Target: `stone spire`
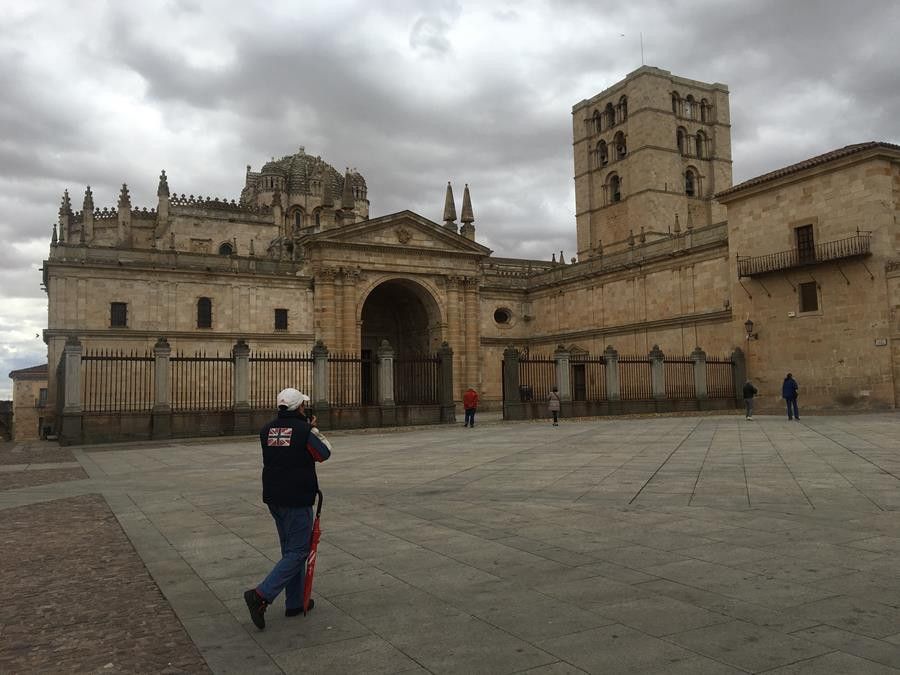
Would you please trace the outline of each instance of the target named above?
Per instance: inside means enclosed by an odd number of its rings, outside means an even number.
[[[68,190],[65,190],[62,196],[59,211],[59,234],[60,242],[64,242],[69,232],[73,218],[73,214]]]
[[[117,215],[118,221],[118,245],[127,247],[132,245],[131,234],[131,200],[127,185],[123,182],[118,201],[118,211]]]
[[[88,184],[85,191],[82,210],[82,237],[87,244],[93,239],[94,213],[94,206],[92,192]]]
[[[688,206],[687,219],[687,228],[688,230],[692,230],[694,226],[691,209]]]
[[[55,246],[58,244],[57,229],[57,225],[55,222],[52,227],[51,244],[51,246]]]
[[[158,188],[157,193],[158,197],[169,197],[170,193],[166,175],[165,170],[162,170],[159,179]]]
[[[681,230],[680,222],[678,213],[676,211],[675,215],[674,230],[673,230],[676,235],[680,234]]]
[[[474,241],[475,237],[474,218],[469,189],[466,183],[464,191],[461,215],[460,220],[463,224],[460,228],[460,234],[466,238]]]
[[[130,194],[126,183],[123,182],[118,201],[118,207],[120,210],[124,208],[131,209],[131,203]]]
[[[355,205],[355,202],[352,190],[351,176],[349,167],[347,167],[345,173],[341,203],[342,210],[352,211]]]
[[[444,211],[443,215],[444,225],[446,228],[456,230],[455,222],[457,218],[455,203],[453,195],[451,183],[448,181],[446,192]]]
[[[73,215],[72,212],[71,203],[68,191],[66,188],[61,199],[61,204],[59,210],[59,214],[60,218]]]

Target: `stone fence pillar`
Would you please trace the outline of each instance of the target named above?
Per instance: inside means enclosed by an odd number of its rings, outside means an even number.
[[[695,391],[695,397],[700,401],[708,400],[707,374],[706,354],[698,345],[693,351],[690,356],[693,362],[693,368]]]
[[[377,402],[381,406],[395,406],[393,375],[393,368],[395,355],[394,350],[386,339],[381,342],[377,350],[377,362],[378,374],[377,378],[378,390]]]
[[[80,443],[82,439],[82,417],[83,413],[81,376],[82,370],[82,345],[76,336],[70,336],[64,346],[63,355],[64,362],[63,366],[64,380],[62,418],[59,433],[59,440],[62,445],[67,445]]]
[[[503,383],[503,418],[507,420],[519,420],[525,418],[524,409],[519,388],[519,353],[512,344],[503,351],[502,379]]]
[[[654,345],[649,355],[651,370],[651,374],[652,394],[654,399],[660,400],[666,398],[665,373],[664,354],[661,350],[658,345]]]
[[[330,405],[328,349],[322,340],[317,340],[312,350],[313,364],[313,389],[311,397],[312,410],[317,418],[318,427],[331,428]]]
[[[743,407],[743,386],[747,379],[746,357],[743,351],[740,347],[736,347],[731,354],[734,391],[735,403],[736,407]]]
[[[455,406],[453,392],[453,351],[445,340],[441,345],[438,351],[438,355],[440,372],[440,389],[439,393],[440,415],[440,422],[449,424],[456,422],[455,415]]]
[[[554,352],[554,358],[556,362],[556,381],[561,402],[571,402],[572,398],[570,375],[570,353],[563,345],[559,345]]]
[[[152,411],[151,434],[152,438],[167,438],[171,436],[172,414],[170,395],[170,367],[171,347],[165,337],[159,337],[153,348],[154,358],[154,380],[155,388],[154,403]]]
[[[605,364],[605,371],[607,400],[611,402],[618,402],[620,398],[619,363],[619,356],[617,351],[609,344],[603,353]]]
[[[250,347],[244,339],[238,339],[233,348],[233,402],[234,432],[237,435],[247,434],[252,432],[249,397],[249,363]]]

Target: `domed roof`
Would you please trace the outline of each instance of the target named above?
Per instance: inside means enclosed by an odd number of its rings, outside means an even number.
[[[297,153],[267,162],[260,171],[261,176],[278,176],[285,179],[286,190],[290,193],[310,194],[310,181],[322,181],[334,197],[339,199],[343,189],[344,175],[325,161],[319,156],[311,156],[305,152],[305,148],[301,146]],[[351,174],[352,186],[359,188],[365,188],[366,184],[363,176],[354,170]]]

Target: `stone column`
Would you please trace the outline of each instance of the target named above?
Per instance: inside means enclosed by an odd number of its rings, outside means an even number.
[[[666,398],[665,375],[664,354],[661,350],[658,345],[654,345],[649,355],[651,370],[651,374],[652,394],[654,399],[660,400]]]
[[[82,442],[82,417],[83,416],[81,370],[82,345],[76,336],[70,336],[67,340],[63,350],[64,396],[61,427],[59,431],[59,442],[63,445],[77,444]]]
[[[448,276],[446,280],[447,296],[447,331],[446,339],[449,344],[465,345],[463,325],[465,320],[463,301],[460,292],[461,277],[455,276]],[[455,352],[454,357],[453,377],[460,378],[453,383],[454,396],[461,401],[461,394],[465,385],[460,381],[464,375],[463,366],[463,352]]]
[[[250,349],[245,339],[239,339],[233,347],[233,400],[234,434],[239,435],[251,433],[251,420],[249,398],[249,361]]]
[[[611,402],[616,402],[620,401],[619,366],[619,356],[617,351],[609,344],[603,354],[605,365],[605,372],[607,400]]]
[[[357,333],[358,329],[356,316],[357,284],[361,273],[356,269],[345,269],[343,272],[342,293],[341,348],[345,353],[354,353],[359,351],[358,344],[359,337]]]
[[[154,345],[154,371],[155,397],[152,411],[151,434],[153,438],[167,438],[171,436],[172,412],[170,398],[170,366],[171,348],[165,337],[160,337]]]
[[[479,346],[480,324],[478,313],[479,306],[478,295],[478,278],[466,278],[465,283],[465,349],[466,353],[465,357],[466,363],[465,382],[461,383],[460,389],[469,387],[480,388],[480,383],[478,379],[478,359],[481,352]]]
[[[338,318],[338,308],[335,301],[335,283],[336,269],[331,267],[320,267],[315,273],[314,307],[315,309],[314,330],[326,344],[337,344],[336,337],[336,325]]]
[[[381,426],[393,426],[397,424],[394,394],[394,385],[393,370],[395,354],[389,342],[385,339],[381,343],[376,352],[377,356],[377,402],[381,409]]]
[[[731,357],[733,364],[733,381],[735,402],[735,406],[739,408],[744,405],[743,392],[743,386],[747,379],[747,372],[745,355],[743,351],[740,347],[736,347],[732,352]]]
[[[329,351],[322,340],[317,340],[312,350],[313,364],[313,390],[311,396],[311,408],[317,419],[318,426],[322,428],[329,428],[331,424],[330,409],[330,399],[328,370],[329,366],[328,361]]]
[[[519,390],[519,354],[513,345],[509,345],[503,352],[503,418],[507,420],[519,420],[525,418],[524,409]]]
[[[695,396],[698,401],[704,401],[708,399],[707,379],[706,358],[706,353],[697,346],[690,355],[693,362],[694,370]]]
[[[554,352],[554,358],[556,362],[556,381],[561,402],[571,402],[572,398],[570,378],[570,353],[563,345],[559,345]]]
[[[440,423],[456,423],[453,382],[453,360],[454,354],[448,343],[443,341],[438,351],[438,356],[440,363],[440,388],[439,393],[440,415]]]

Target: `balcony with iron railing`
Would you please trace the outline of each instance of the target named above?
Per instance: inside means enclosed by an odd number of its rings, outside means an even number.
[[[751,277],[789,269],[810,266],[832,261],[867,256],[871,254],[871,232],[862,232],[858,230],[856,234],[842,239],[820,243],[808,248],[799,248],[758,256],[747,257],[737,256],[738,273],[739,277]]]

